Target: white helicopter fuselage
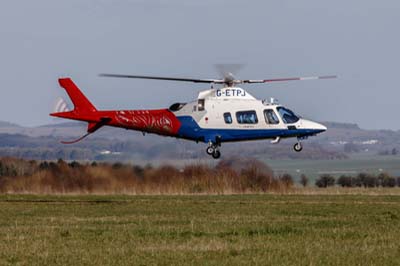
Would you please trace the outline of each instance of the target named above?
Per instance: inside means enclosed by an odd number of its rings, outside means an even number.
[[[281,138],[296,137],[300,139],[315,135],[326,130],[326,127],[318,123],[297,117],[293,112],[279,104],[258,100],[242,88],[234,87],[227,87],[219,89],[212,89],[200,92],[197,101],[179,105],[171,106],[170,109],[181,123],[181,125],[178,135],[180,137],[212,144],[233,141],[238,141],[258,139],[274,139],[277,143]]]

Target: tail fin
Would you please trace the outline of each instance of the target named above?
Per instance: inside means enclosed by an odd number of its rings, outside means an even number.
[[[60,78],[59,81],[60,86],[64,88],[68,94],[73,103],[75,108],[74,111],[78,113],[85,113],[96,112],[97,110],[95,107],[86,97],[74,83],[70,78]]]
[[[99,129],[110,122],[111,118],[107,117],[99,116],[95,107],[86,97],[74,83],[70,78],[60,78],[59,81],[60,86],[64,88],[68,94],[74,105],[74,110],[70,111],[69,110],[65,110],[66,106],[62,100],[58,102],[58,109],[62,107],[63,110],[57,110],[56,113],[50,113],[51,116],[69,119],[83,121],[88,122],[88,126],[87,133],[81,137],[75,140],[71,141],[63,141],[60,143],[67,144],[72,144],[78,142]]]

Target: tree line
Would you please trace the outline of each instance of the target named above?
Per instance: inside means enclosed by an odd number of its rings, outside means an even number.
[[[324,174],[320,176],[316,179],[315,184],[318,187],[324,188],[333,186],[337,185],[341,187],[363,187],[367,188],[380,187],[400,187],[400,177],[396,177],[384,172],[377,175],[372,174],[368,173],[360,173],[354,176],[348,175],[342,175],[337,178],[333,176],[328,174]]]
[[[222,194],[245,193],[286,192],[295,186],[294,178],[289,174],[275,175],[270,167],[257,159],[235,158],[221,160],[217,165],[213,166],[202,164],[191,164],[180,168],[170,165],[153,166],[149,164],[145,166],[121,163],[93,162],[83,162],[74,161],[68,162],[60,159],[56,161],[39,161],[0,157],[0,193],[44,193],[48,194],[57,193],[116,193],[139,194],[186,194],[197,193]],[[400,187],[400,177],[394,177],[385,172],[375,175],[367,173],[360,173],[354,176],[344,175],[337,177],[327,174],[320,175],[315,181],[315,187],[325,188],[333,186],[348,187]],[[309,178],[303,174],[298,182],[305,187],[309,185]]]
[[[252,159],[239,159],[221,160],[215,167],[202,164],[192,164],[179,168],[169,165],[163,165],[155,167],[151,165],[144,166],[119,163],[107,163],[101,162],[83,163],[75,161],[67,162],[62,160],[54,161],[30,161],[12,158],[0,158],[0,193],[25,193],[42,194],[75,193],[112,194],[116,193],[131,194],[191,194],[195,193],[214,194],[259,193],[270,191],[285,191],[293,187],[294,183],[292,176],[286,174],[278,176],[274,175],[272,170],[265,164],[260,161]]]

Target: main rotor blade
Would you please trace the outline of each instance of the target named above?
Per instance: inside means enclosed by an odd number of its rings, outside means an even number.
[[[259,80],[243,80],[243,83],[265,83],[274,82],[293,81],[311,80],[324,79],[332,79],[337,78],[337,76],[331,75],[329,76],[321,76],[303,77],[284,78],[269,79]]]
[[[217,83],[219,84],[224,83],[224,80],[204,79],[181,78],[168,77],[150,76],[131,75],[111,74],[99,74],[99,76],[104,77],[124,78],[144,79],[160,80],[175,81],[191,82],[198,83]]]

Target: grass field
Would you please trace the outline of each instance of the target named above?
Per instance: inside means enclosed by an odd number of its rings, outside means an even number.
[[[382,265],[400,265],[400,196],[382,195],[336,195],[330,195],[244,195],[222,196],[28,196],[6,195],[0,196],[0,265],[183,265]],[[400,191],[394,190],[380,190],[371,194],[378,194],[382,191]]]

